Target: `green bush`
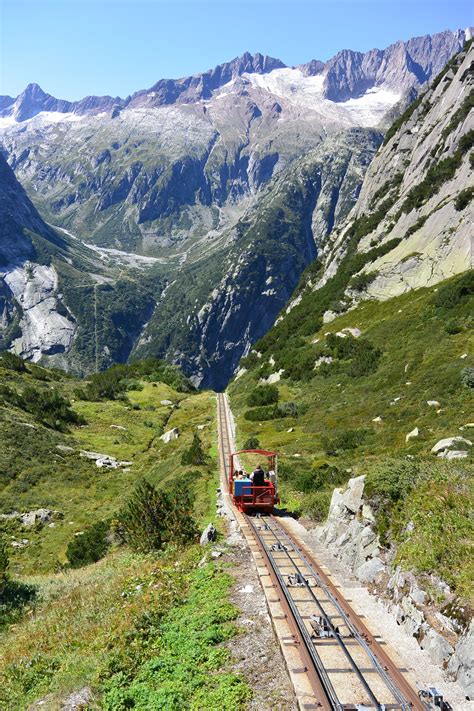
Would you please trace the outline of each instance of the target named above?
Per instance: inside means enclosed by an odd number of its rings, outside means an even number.
[[[137,485],[132,495],[118,516],[124,540],[135,550],[143,552],[158,551],[169,542],[180,546],[184,545],[196,538],[198,531],[192,514],[193,510],[193,502],[189,489],[183,484],[166,491],[158,491],[147,480],[141,480]]]
[[[331,456],[337,456],[342,451],[346,451],[355,449],[366,440],[369,433],[369,431],[365,429],[360,429],[356,430],[352,430],[342,431],[332,438],[325,436],[322,441],[325,453]]]
[[[444,330],[450,335],[455,335],[462,332],[464,329],[463,323],[457,319],[452,319],[445,324]]]
[[[104,521],[98,521],[90,526],[86,527],[82,535],[76,535],[68,544],[66,552],[66,556],[72,568],[78,568],[95,562],[101,559],[107,552],[110,545],[108,541],[109,523]]]
[[[177,367],[156,359],[148,359],[128,364],[116,364],[104,372],[96,373],[91,376],[87,385],[83,390],[77,391],[77,396],[85,400],[95,401],[103,399],[113,400],[123,398],[126,391],[133,389],[141,390],[142,386],[138,383],[139,379],[145,379],[151,382],[160,382],[169,385],[180,392],[193,392],[194,388],[190,382]]]
[[[417,484],[421,475],[420,465],[413,461],[398,459],[389,459],[372,467],[367,474],[364,487],[364,493],[375,512],[376,518],[376,527],[383,543],[388,545],[389,541],[388,534],[391,528],[394,511]]]
[[[202,443],[199,435],[195,432],[190,448],[182,454],[181,461],[181,465],[197,465],[197,466],[205,464],[207,460],[205,453],[202,447]]]
[[[0,400],[31,414],[39,422],[48,427],[62,432],[67,431],[68,424],[85,424],[84,418],[71,409],[69,400],[65,399],[55,390],[38,390],[30,386],[26,387],[21,394],[12,389],[7,386],[0,385]]]
[[[278,388],[274,385],[262,385],[256,387],[247,398],[247,405],[251,407],[256,406],[262,406],[277,403],[279,398],[279,393]]]
[[[359,292],[363,291],[375,280],[378,275],[378,271],[368,272],[359,274],[353,277],[352,278],[349,284],[351,288]]]
[[[253,422],[269,420],[278,418],[278,407],[273,405],[271,406],[264,406],[252,409],[245,412],[244,417],[247,420]]]
[[[287,402],[280,405],[272,405],[255,408],[247,411],[243,417],[249,421],[254,421],[277,419],[288,417],[298,417],[301,409],[295,402]]]
[[[316,493],[310,494],[305,502],[305,507],[310,517],[317,522],[322,522],[326,520],[328,514],[333,491],[333,489],[322,489]]]
[[[316,468],[306,469],[295,475],[293,481],[293,486],[298,490],[304,493],[309,493],[327,487],[335,487],[346,481],[346,476],[336,466],[325,463]]]
[[[260,443],[259,439],[255,436],[250,436],[246,441],[243,446],[244,449],[256,449],[260,448]]]
[[[474,89],[471,90],[463,101],[461,105],[453,115],[447,125],[443,130],[441,135],[443,139],[446,139],[457,127],[460,123],[462,123],[469,114],[472,108],[474,108]]]
[[[0,366],[18,372],[26,372],[27,370],[24,360],[19,356],[15,354],[6,351],[1,354],[0,359]]]
[[[474,368],[470,367],[466,367],[461,372],[461,381],[463,385],[470,388],[474,388]]]
[[[471,270],[453,281],[440,288],[436,293],[434,297],[435,306],[439,308],[450,309],[460,304],[465,303],[474,292],[474,270]]]
[[[465,189],[458,194],[455,201],[455,208],[457,211],[461,211],[470,204],[470,203],[474,198],[474,187],[470,187]]]

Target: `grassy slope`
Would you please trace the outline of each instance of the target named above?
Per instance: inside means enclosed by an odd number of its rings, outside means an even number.
[[[128,392],[129,403],[118,401],[86,402],[75,399],[73,408],[87,419],[87,425],[72,428],[69,433],[61,434],[44,427],[24,412],[10,407],[0,409],[0,446],[3,474],[0,480],[0,509],[6,512],[13,510],[25,511],[37,508],[48,508],[60,511],[65,518],[55,521],[55,528],[45,527],[37,531],[27,529],[12,532],[30,540],[29,546],[13,552],[11,566],[16,573],[49,572],[65,561],[65,549],[73,534],[95,520],[112,516],[140,476],[145,475],[154,484],[160,484],[187,471],[179,464],[181,452],[188,447],[198,424],[207,424],[200,433],[205,449],[209,450],[214,441],[214,398],[208,391],[193,395],[184,395],[161,383],[143,383],[143,390]],[[18,374],[1,369],[2,380],[20,391],[27,385],[42,388],[54,387],[73,400],[78,381],[63,379],[55,383],[39,381],[29,374]],[[122,469],[98,469],[94,463],[79,456],[80,449],[105,453],[122,460],[134,462],[127,472]],[[183,435],[176,441],[165,445],[160,438],[163,430],[178,426]],[[204,467],[199,485],[203,490],[216,475],[209,475]],[[73,448],[71,453],[57,450],[56,444],[64,444]],[[162,406],[160,400],[169,400],[180,407]],[[109,425],[124,426],[124,430],[114,428]],[[13,468],[16,476],[10,476]]]
[[[0,606],[0,708],[24,710],[30,702],[45,696],[45,710],[57,709],[65,695],[88,684],[95,690],[98,708],[129,708],[127,699],[134,699],[136,708],[178,709],[188,704],[191,708],[239,709],[249,692],[244,680],[232,674],[228,654],[216,645],[237,632],[231,622],[238,613],[226,600],[231,581],[220,562],[197,568],[203,550],[196,546],[155,556],[138,555],[119,547],[97,563],[77,570],[52,571],[65,561],[65,548],[75,533],[96,520],[113,516],[139,476],[144,475],[158,487],[185,475],[190,470],[199,472],[194,486],[196,519],[201,527],[213,518],[217,471],[215,413],[215,397],[212,393],[182,394],[161,383],[143,382],[143,389],[128,392],[129,404],[117,401],[90,402],[75,400],[73,406],[88,422],[64,434],[45,428],[29,414],[10,406],[0,408],[0,444],[3,462],[0,490],[1,511],[46,507],[60,510],[65,516],[52,528],[22,529],[13,526],[7,534],[30,542],[23,550],[10,549],[11,609]],[[54,381],[37,380],[33,374],[1,369],[2,382],[21,391],[28,383],[39,389],[53,386],[73,400],[78,381],[60,376]],[[104,470],[78,456],[79,448],[107,453],[120,459],[133,461],[130,471]],[[206,426],[199,433],[209,459],[207,467],[181,466],[181,455],[189,446],[198,424]],[[180,427],[180,439],[165,445],[158,436],[170,427]],[[191,646],[185,644],[180,619],[193,631]],[[198,649],[207,673],[197,670],[193,654]],[[38,377],[54,378],[49,371],[29,367]],[[159,676],[148,667],[161,664],[162,657],[167,659]],[[75,448],[70,454],[56,449],[58,443]],[[182,683],[173,691],[173,679],[182,674]],[[160,400],[170,400],[179,407],[161,406]],[[202,635],[202,627],[213,629],[213,635]],[[127,429],[110,428],[111,423]]]
[[[325,326],[316,334],[319,339],[348,327],[360,328],[363,336],[384,352],[376,373],[354,379],[343,373],[314,377],[308,382],[284,380],[279,383],[280,401],[293,400],[307,407],[306,413],[296,419],[272,420],[260,423],[247,422],[242,416],[247,409],[246,398],[257,384],[260,368],[266,366],[267,359],[231,384],[229,390],[234,410],[239,419],[239,444],[255,433],[267,446],[279,446],[285,458],[297,453],[308,459],[325,456],[322,437],[349,429],[364,428],[371,430],[368,439],[354,453],[338,456],[338,464],[365,464],[369,458],[382,456],[388,453],[425,454],[440,437],[458,434],[458,428],[469,421],[472,396],[469,389],[461,386],[461,370],[474,364],[472,355],[461,359],[472,344],[472,332],[467,330],[451,336],[444,331],[445,314],[438,315],[431,303],[434,289],[422,289],[383,303],[369,301]],[[467,317],[472,311],[473,299],[453,310],[452,316]],[[421,436],[406,444],[404,436],[415,427],[420,427]],[[441,412],[427,405],[427,400],[439,400]],[[384,418],[381,424],[371,422],[377,416]],[[402,398],[394,405],[389,404],[396,398]],[[311,342],[315,336],[307,336],[307,342]],[[295,429],[290,434],[286,430],[291,427]]]
[[[473,429],[458,430],[473,421],[472,390],[462,385],[461,376],[463,369],[474,366],[472,351],[472,298],[449,309],[439,309],[434,304],[435,288],[417,290],[387,302],[366,302],[321,328],[318,333],[302,337],[297,328],[271,350],[263,353],[258,363],[229,386],[232,407],[237,419],[238,444],[242,446],[249,436],[257,436],[262,446],[279,450],[281,466],[281,491],[284,505],[295,511],[308,512],[318,519],[325,516],[333,488],[352,476],[369,473],[394,456],[405,460],[408,454],[429,473],[428,482],[419,484],[423,490],[440,491],[439,481],[448,481],[440,495],[446,503],[440,505],[437,515],[442,525],[443,511],[452,504],[457,511],[450,544],[462,547],[472,533],[463,525],[464,511],[462,501],[474,495],[468,484],[473,457],[451,466],[430,454],[431,447],[441,438],[462,435],[472,440]],[[278,383],[280,402],[295,401],[304,411],[299,417],[252,422],[243,418],[249,408],[245,401],[258,383],[260,375],[277,369],[282,350],[301,338],[301,348],[307,348],[317,336],[321,342],[312,346],[316,352],[327,333],[335,333],[346,327],[358,327],[363,337],[383,351],[377,370],[369,375],[353,378],[343,372],[315,376],[308,380],[282,380]],[[404,544],[405,564],[427,570],[434,560],[423,562],[421,541],[429,540],[430,531],[420,524],[418,538]],[[328,445],[349,432],[365,430],[359,445],[352,449],[337,448],[337,456],[327,454]],[[468,594],[467,569],[450,570],[448,561],[445,574],[459,580],[463,594]],[[397,513],[399,530],[414,514],[406,500],[402,513]],[[454,319],[464,325],[464,330],[451,336],[445,329],[446,323]],[[406,442],[404,437],[417,426],[421,435]],[[317,478],[317,474],[324,463],[337,467],[337,472],[326,470]],[[427,406],[427,400],[439,400],[440,408]],[[269,368],[268,362],[272,354],[278,365]],[[382,417],[382,423],[372,422],[375,417]],[[464,566],[468,565],[469,556],[465,555]]]

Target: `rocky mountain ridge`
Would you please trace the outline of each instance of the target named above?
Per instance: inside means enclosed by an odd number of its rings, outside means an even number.
[[[342,102],[363,95],[369,88],[382,85],[398,90],[406,90],[415,84],[423,84],[436,76],[450,58],[470,36],[471,29],[442,32],[397,42],[383,50],[374,49],[364,53],[346,49],[339,52],[326,62],[314,59],[297,67],[307,76],[324,75],[323,97],[336,102]],[[56,98],[44,92],[38,84],[30,83],[18,97],[0,96],[0,117],[12,117],[17,122],[25,121],[44,111],[84,115],[130,107],[157,106],[176,103],[190,103],[211,98],[214,91],[246,74],[267,74],[276,69],[288,68],[281,60],[258,53],[246,53],[205,72],[178,79],[161,79],[148,89],[140,90],[125,98],[106,96],[90,96],[77,101],[69,101]]]

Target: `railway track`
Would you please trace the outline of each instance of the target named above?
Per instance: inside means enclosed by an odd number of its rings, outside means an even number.
[[[311,691],[299,699],[300,708],[343,711],[353,709],[399,710],[406,711],[413,709],[426,711],[429,706],[425,705],[396,665],[317,562],[309,549],[287,529],[284,518],[273,515],[251,516],[239,513],[243,530],[252,549],[258,552],[269,582],[265,587],[273,596],[268,602],[278,603],[279,614],[272,616],[284,621],[287,634],[279,639],[285,645],[291,644],[298,653],[301,665],[289,669],[293,682],[298,675],[304,675]],[[233,440],[226,397],[220,393],[218,403],[218,414],[221,468],[226,490],[229,455],[233,449]]]

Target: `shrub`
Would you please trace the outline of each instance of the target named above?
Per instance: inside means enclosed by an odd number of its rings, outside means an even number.
[[[358,351],[351,360],[346,369],[346,373],[351,377],[360,377],[371,374],[377,370],[378,365],[381,354],[380,350],[372,346]]]
[[[262,406],[277,403],[279,398],[279,393],[278,388],[274,385],[262,385],[256,387],[247,398],[247,405],[251,407],[256,406]]]
[[[361,429],[357,430],[349,430],[341,432],[334,437],[333,438],[323,437],[323,444],[326,454],[333,456],[337,456],[340,451],[344,451],[356,449],[359,445],[363,443],[367,437],[369,432],[365,429]]]
[[[21,396],[25,409],[29,412],[39,421],[51,428],[61,431],[65,431],[68,424],[85,424],[85,419],[71,409],[69,400],[63,397],[55,390],[40,391],[28,386],[23,392]]]
[[[461,191],[457,196],[455,202],[455,209],[458,211],[462,211],[466,206],[470,204],[474,197],[474,187],[470,187]]]
[[[245,412],[244,417],[247,421],[256,422],[263,420],[267,420],[276,419],[278,416],[278,407],[274,405],[269,406],[265,406],[254,408]]]
[[[452,320],[447,322],[444,328],[445,331],[450,335],[454,335],[459,333],[463,331],[464,329],[462,322],[456,319],[452,319]]]
[[[0,535],[0,594],[4,588],[6,584],[7,578],[7,571],[9,563],[9,559],[7,549],[7,545],[5,539]]]
[[[464,155],[468,151],[474,146],[474,129],[472,129],[461,137],[458,146],[458,150]],[[471,95],[474,95],[474,90],[472,90]]]
[[[405,498],[417,483],[420,477],[420,467],[418,463],[409,460],[389,459],[374,466],[368,473],[365,481],[364,492],[376,514],[376,528],[384,544],[389,543],[388,536],[391,526],[394,508]]]
[[[113,400],[123,398],[126,391],[132,389],[143,389],[138,380],[142,378],[154,382],[162,382],[181,392],[193,392],[194,388],[177,367],[156,359],[148,359],[129,364],[116,364],[104,372],[96,373],[91,376],[85,389],[77,392],[77,396],[83,399],[93,401],[104,399]]]
[[[181,460],[181,464],[186,465],[202,465],[206,463],[206,456],[202,447],[201,439],[197,433],[195,433],[191,444],[190,448],[182,454]]]
[[[5,368],[18,372],[26,372],[27,370],[24,360],[22,358],[15,354],[6,351],[1,354],[0,361],[0,365]]]
[[[109,523],[104,521],[99,521],[87,527],[82,535],[76,535],[68,544],[66,554],[69,563],[72,568],[78,568],[95,562],[101,559],[106,553],[110,545],[107,537],[109,530]]]
[[[339,470],[336,466],[331,466],[327,463],[321,465],[316,468],[308,469],[298,473],[294,478],[293,484],[296,489],[304,493],[314,492],[316,490],[331,486],[334,487],[342,483],[347,478]]]
[[[350,282],[350,287],[355,290],[361,292],[365,290],[376,278],[378,275],[378,271],[368,272],[359,274],[353,277]]]
[[[298,417],[302,409],[295,402],[287,402],[277,406],[278,405],[273,405],[258,407],[247,411],[243,417],[249,421],[254,421],[277,419],[287,417]]]
[[[260,443],[259,439],[255,436],[250,436],[246,441],[243,446],[244,449],[256,449],[260,448]]]
[[[382,352],[367,340],[363,338],[356,339],[351,336],[343,338],[339,337],[334,334],[328,334],[326,340],[326,344],[329,350],[328,354],[341,363],[335,362],[319,368],[319,372],[323,375],[329,375],[338,370],[343,370],[351,377],[360,377],[374,372],[377,368]]]
[[[402,212],[407,213],[414,209],[418,209],[428,200],[433,196],[437,194],[444,183],[452,179],[461,162],[461,153],[457,150],[456,153],[432,165],[428,170],[424,179],[410,190],[405,200],[402,205]]]
[[[470,367],[466,367],[461,372],[461,381],[463,385],[470,388],[474,388],[474,368]]]
[[[312,519],[318,522],[322,522],[326,519],[328,514],[333,491],[332,489],[324,489],[309,496],[306,505],[308,513]]]
[[[198,532],[192,513],[193,509],[191,493],[187,487],[183,485],[177,486],[169,490],[159,492],[147,480],[142,480],[137,485],[132,495],[120,513],[118,518],[122,531],[124,540],[135,550],[142,552],[159,551],[166,543],[174,543],[181,546],[195,539]]]
[[[71,409],[69,401],[61,396],[56,390],[45,390],[41,391],[29,386],[23,390],[21,394],[10,388],[0,385],[0,398],[5,402],[29,413],[39,422],[50,428],[63,432],[67,430],[67,424],[85,424],[85,419]]]
[[[434,302],[436,307],[450,309],[460,304],[465,303],[474,292],[474,270],[471,270],[452,282],[440,288],[436,293],[434,297]]]
[[[277,409],[277,417],[281,418],[286,417],[298,417],[301,413],[301,407],[297,403],[293,402],[285,402],[280,405]]]

